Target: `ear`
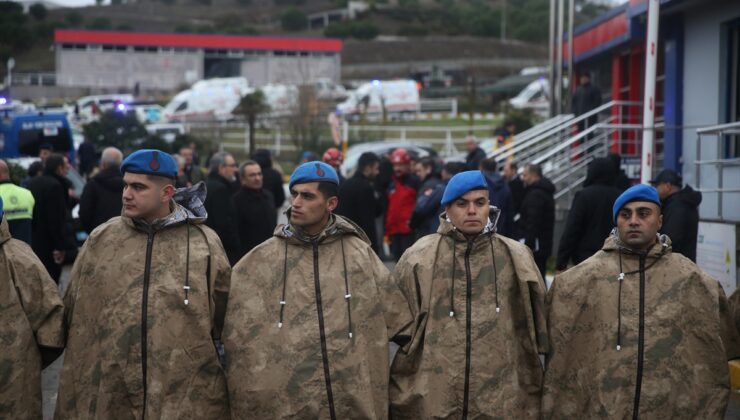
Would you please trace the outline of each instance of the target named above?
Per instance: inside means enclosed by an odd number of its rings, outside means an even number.
[[[163,203],[169,203],[172,199],[176,190],[173,184],[168,184],[163,188],[161,198]]]
[[[333,196],[327,200],[327,209],[331,212],[332,212],[337,208],[338,204],[339,201],[337,196]]]

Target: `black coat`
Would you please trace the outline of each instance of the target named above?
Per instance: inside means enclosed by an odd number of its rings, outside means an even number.
[[[66,250],[68,246],[66,238],[67,232],[67,216],[68,194],[65,183],[59,176],[43,175],[31,179],[26,186],[34,196],[35,204],[33,212],[32,233],[32,248],[49,272],[52,278],[58,280],[62,268],[54,262],[53,257],[53,250]]]
[[[500,212],[497,224],[497,233],[504,236],[513,237],[513,218],[514,216],[512,194],[507,182],[500,174],[496,173],[482,172],[488,184],[489,198],[490,204],[498,208]]]
[[[468,153],[466,157],[466,165],[468,168],[468,170],[478,170],[481,161],[486,159],[486,154],[479,146],[473,151]]]
[[[283,179],[279,172],[271,167],[262,167],[263,179],[263,188],[271,192],[273,196],[276,209],[280,209],[285,201],[285,193],[283,187]]]
[[[207,194],[204,205],[207,212],[207,216],[206,225],[212,228],[217,234],[221,240],[222,244],[232,266],[238,261],[241,247],[236,231],[236,224],[234,218],[235,213],[232,204],[231,198],[234,192],[233,185],[230,181],[217,174],[210,174],[206,180]]]
[[[122,205],[123,178],[118,167],[112,167],[103,170],[89,180],[84,189],[80,198],[79,217],[82,228],[89,234],[98,226],[108,221],[110,218],[121,215]]]
[[[439,201],[430,203],[429,201],[438,194],[435,193],[443,182],[437,175],[429,175],[422,183],[421,187],[417,190],[416,205],[410,221],[409,226],[416,231],[417,237],[421,237],[427,235],[432,234],[437,232],[439,225]]]
[[[609,160],[604,158],[595,160],[589,166],[584,188],[576,193],[569,211],[565,228],[559,243],[556,265],[556,270],[565,270],[570,260],[575,266],[590,257],[603,247],[604,242],[614,226],[612,208],[614,203],[621,192],[614,184],[614,175],[613,166]]]
[[[588,83],[578,87],[572,98],[572,112],[577,116],[585,113],[601,105],[602,97],[600,89],[590,83]]]
[[[666,198],[663,202],[663,224],[660,232],[669,236],[672,242],[672,250],[685,256],[696,263],[696,252],[699,216],[698,207],[702,200],[702,194],[687,185],[680,191]]]
[[[339,188],[339,206],[334,212],[347,218],[359,226],[369,238],[374,251],[379,252],[377,234],[375,220],[381,213],[381,208],[379,200],[376,196],[376,192],[371,182],[358,171],[354,176],[346,180]]]
[[[241,247],[240,252],[239,259],[245,255],[255,247],[271,237],[277,224],[277,212],[275,206],[274,199],[271,192],[264,189],[259,190],[255,190],[242,187],[231,199],[233,208],[235,212],[234,217]]]
[[[520,218],[516,223],[517,233],[516,239],[524,239],[526,244],[533,252],[535,256],[548,256],[552,254],[554,224],[555,220],[554,203],[554,197],[555,187],[548,179],[542,178],[525,189],[525,194],[520,209]]]
[[[524,198],[525,188],[523,183],[520,177],[517,176],[508,182],[509,189],[511,193],[513,212],[515,214],[519,213],[522,202]]]

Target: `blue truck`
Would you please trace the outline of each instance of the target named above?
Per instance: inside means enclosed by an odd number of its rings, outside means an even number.
[[[66,155],[71,163],[75,162],[75,150],[72,131],[65,113],[26,112],[22,113],[15,113],[6,111],[0,115],[0,158],[13,158],[25,156],[38,156],[40,147],[45,144],[51,145],[54,152]]]

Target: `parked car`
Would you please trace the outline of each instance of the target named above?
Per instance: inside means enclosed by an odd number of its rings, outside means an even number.
[[[437,152],[427,143],[415,141],[381,141],[377,142],[370,142],[357,144],[352,146],[348,149],[344,160],[340,169],[344,177],[349,177],[353,175],[356,169],[360,155],[366,152],[372,152],[381,157],[390,153],[397,148],[405,148],[414,160],[429,156],[437,158]]]

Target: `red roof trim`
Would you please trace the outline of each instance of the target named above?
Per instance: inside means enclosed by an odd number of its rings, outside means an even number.
[[[125,32],[73,30],[55,30],[55,43],[93,44],[110,45],[143,46],[198,48],[261,50],[303,51],[322,52],[341,52],[343,44],[341,40],[331,39],[264,37],[253,37],[222,35],[207,35]]]
[[[576,57],[620,37],[628,33],[629,29],[628,19],[625,13],[621,13],[584,32],[576,35],[574,41],[574,56]],[[564,43],[563,57],[567,59],[567,42]]]

